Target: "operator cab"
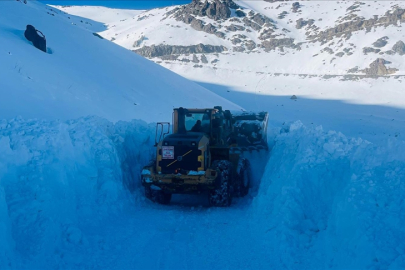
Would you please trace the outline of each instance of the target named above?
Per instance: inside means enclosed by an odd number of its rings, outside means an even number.
[[[183,133],[181,134],[192,132],[198,132],[207,134],[207,135],[211,133],[211,119],[213,118],[214,110],[212,109],[188,109],[180,108],[174,110],[173,119],[173,133]]]
[[[226,116],[228,111],[223,112],[221,107],[216,107],[209,109],[187,109],[179,107],[173,110],[173,127],[172,134],[168,134],[168,127],[167,132],[160,136],[156,142],[157,150],[157,158],[156,171],[163,173],[186,173],[190,171],[195,171],[197,172],[204,171],[211,165],[211,150],[213,146],[221,146],[228,142],[222,138],[231,131],[230,112],[228,119]]]

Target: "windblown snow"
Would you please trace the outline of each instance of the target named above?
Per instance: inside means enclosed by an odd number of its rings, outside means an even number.
[[[257,94],[235,91],[232,85],[212,87],[222,97],[92,33],[104,30],[106,26],[99,22],[74,16],[36,2],[2,1],[0,5],[0,74],[4,74],[0,85],[0,269],[304,269],[405,269],[405,218],[403,214],[405,210],[405,143],[403,139],[403,104],[389,87],[401,84],[392,78],[381,78],[374,81],[329,81],[321,79],[266,75],[239,76],[233,71],[230,77],[220,75],[231,71],[210,69],[192,69],[192,76],[212,78],[205,85],[225,77],[237,84],[245,83],[243,78],[256,78]],[[230,208],[207,208],[205,196],[175,196],[171,206],[161,206],[145,200],[139,178],[142,168],[154,155],[155,121],[170,121],[172,107],[211,107],[218,104],[228,109],[268,109],[270,117],[268,135],[271,151],[245,154],[251,160],[254,179],[249,195],[245,198],[236,199]],[[304,101],[299,94],[296,100],[285,96],[305,86],[320,92],[326,86],[346,98],[346,102],[328,99]],[[48,53],[40,52],[24,39],[23,32],[27,24],[32,24],[47,35]],[[361,94],[370,94],[383,88],[387,91],[386,101],[394,104],[377,105],[378,94],[361,105],[347,100],[359,98],[355,85],[362,85]],[[106,17],[112,27],[116,18],[110,11],[87,8],[87,14],[100,16],[99,21]],[[273,82],[284,89],[274,97],[262,87]],[[113,11],[122,20],[137,16],[137,11]]]

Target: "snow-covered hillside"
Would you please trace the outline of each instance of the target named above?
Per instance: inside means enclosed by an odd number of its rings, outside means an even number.
[[[402,30],[405,13],[405,1],[356,2],[350,1],[305,1],[301,2],[281,1],[272,2],[258,1],[211,1],[222,4],[222,12],[209,13],[211,6],[204,8],[204,1],[193,1],[190,5],[169,7],[147,11],[131,18],[126,16],[112,24],[108,19],[108,29],[98,34],[130,50],[134,51],[179,74],[199,83],[208,89],[250,110],[267,110],[278,124],[299,119],[306,125],[321,125],[328,129],[339,130],[350,136],[359,136],[374,142],[381,142],[392,136],[402,136],[405,132],[405,114],[404,67],[405,47],[398,44],[405,40],[405,34]],[[60,7],[66,12],[72,12],[79,16],[88,16],[90,7],[82,10],[78,7]],[[107,18],[115,15],[117,11],[111,11]],[[289,100],[294,95],[299,99]],[[378,58],[385,59],[376,62]]]
[[[112,26],[108,15],[106,17],[111,26],[101,35],[124,47],[156,60],[177,62],[194,66],[246,69],[246,65],[255,67],[256,71],[272,73],[345,75],[353,74],[383,75],[388,74],[405,75],[405,68],[402,55],[405,55],[405,35],[401,29],[401,24],[405,23],[405,1],[380,1],[373,4],[366,2],[341,1],[279,2],[270,3],[265,1],[213,1],[212,5],[216,5],[217,10],[214,16],[209,13],[210,6],[205,7],[205,1],[194,0],[191,4],[147,11],[131,18],[124,16]],[[384,58],[387,62],[386,66],[394,70],[365,70],[378,58]],[[62,10],[83,16],[91,16],[88,11],[80,12],[79,8],[69,7]],[[189,47],[198,44],[215,46],[211,52],[207,47],[200,50]],[[201,58],[203,52],[206,57]]]
[[[13,118],[20,115],[25,118],[70,119],[91,115],[96,115],[113,121],[139,119],[147,121],[171,120],[170,112],[174,106],[211,107],[218,103],[235,108],[238,107],[195,84],[157,65],[106,40],[101,39],[85,28],[91,24],[94,28],[97,22],[82,23],[59,11],[36,2],[25,4],[15,1],[6,1],[1,3],[0,34],[2,38],[2,44],[0,48],[0,72],[3,78],[0,82],[0,118]],[[24,31],[27,24],[31,24],[43,32],[47,38],[48,53],[44,53],[36,48],[24,38]]]

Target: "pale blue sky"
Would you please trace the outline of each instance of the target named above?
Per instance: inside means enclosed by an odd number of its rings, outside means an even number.
[[[134,9],[148,9],[167,6],[174,5],[182,4],[186,4],[191,2],[191,0],[181,0],[183,1],[176,0],[154,1],[145,1],[123,0],[115,1],[107,0],[103,1],[97,0],[66,0],[39,0],[42,2],[47,4],[58,5],[83,5],[104,6],[113,8]]]

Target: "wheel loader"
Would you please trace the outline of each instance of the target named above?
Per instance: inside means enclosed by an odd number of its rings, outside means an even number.
[[[157,123],[155,143],[157,150],[155,159],[150,165],[143,168],[141,175],[142,184],[145,188],[145,196],[152,201],[163,204],[169,204],[172,194],[207,193],[211,206],[230,206],[233,196],[244,196],[248,194],[250,182],[250,168],[249,161],[242,156],[245,151],[267,150],[267,128],[268,112],[254,113],[242,112],[234,115],[228,110],[224,110],[219,106],[207,109],[197,109],[175,108],[173,112],[172,129],[170,123]]]

